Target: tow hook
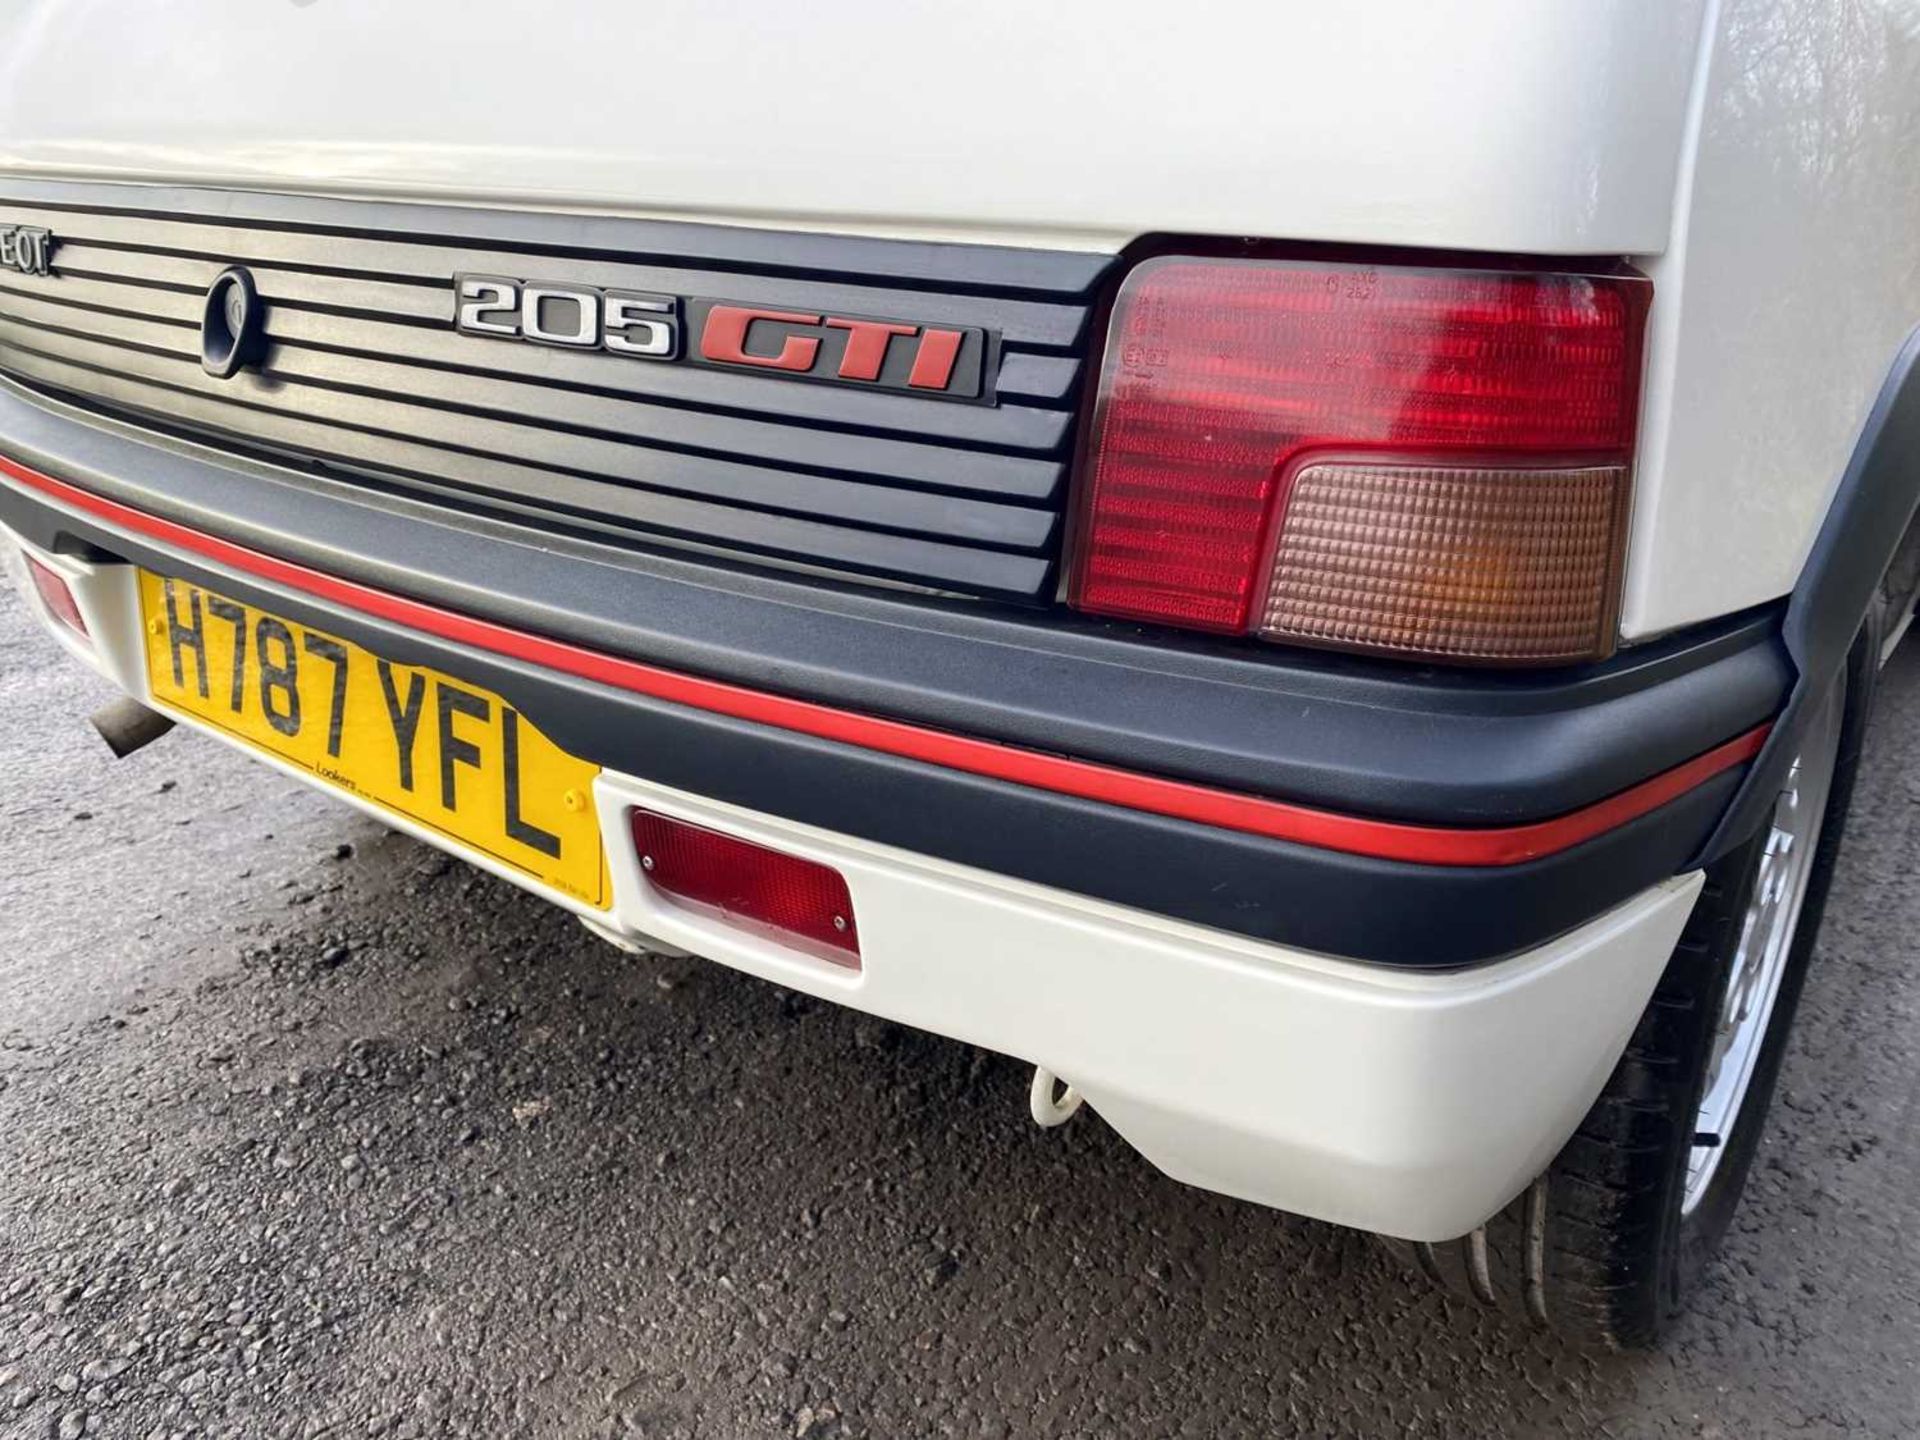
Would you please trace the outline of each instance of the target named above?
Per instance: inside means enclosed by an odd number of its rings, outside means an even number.
[[[109,703],[90,715],[90,722],[117,758],[125,758],[161,737],[174,727],[175,722],[134,699],[127,697]]]
[[[1035,1123],[1042,1128],[1054,1128],[1064,1123],[1076,1114],[1082,1103],[1082,1095],[1070,1084],[1063,1084],[1055,1074],[1044,1067],[1036,1067],[1030,1090],[1030,1113]]]

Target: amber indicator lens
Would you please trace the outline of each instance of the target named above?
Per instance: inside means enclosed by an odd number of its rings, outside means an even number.
[[[1376,651],[1491,661],[1546,663],[1592,656],[1608,647],[1618,583],[1616,560],[1626,501],[1626,471],[1620,465],[1538,470],[1325,463],[1307,466],[1294,475],[1258,631],[1269,638]]]

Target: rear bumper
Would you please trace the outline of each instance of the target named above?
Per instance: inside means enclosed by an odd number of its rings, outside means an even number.
[[[1714,828],[1792,678],[1771,616],[1750,616],[1576,673],[1460,677],[1255,647],[1155,641],[1131,629],[750,575],[516,528],[334,478],[250,461],[103,421],[1,384],[1,522],[45,550],[136,560],[293,615],[395,658],[462,674],[504,695],[567,750],[619,772],[816,828],[1286,947],[1411,968],[1449,969],[1524,953],[1686,869]]]
[[[673,945],[822,998],[1041,1064],[1075,1084],[1092,1107],[1148,1159],[1174,1178],[1274,1207],[1404,1238],[1438,1241],[1472,1229],[1540,1172],[1598,1092],[1654,986],[1699,888],[1697,874],[1668,879],[1553,941],[1497,963],[1446,974],[1353,963],[1213,930],[781,818],[610,770],[597,780],[595,801],[610,859],[614,901],[606,912],[542,891],[620,940]],[[626,835],[636,805],[830,865],[845,876],[861,931],[862,967],[855,973],[663,901],[649,886]],[[22,589],[67,648],[138,698],[148,699],[131,566],[51,553],[1,529],[0,539],[58,570],[76,595],[92,640],[80,645]],[[431,844],[447,840],[365,806]],[[484,855],[465,858],[518,881]]]
[[[1101,634],[764,581],[519,537],[501,525],[428,511],[333,479],[234,459],[78,416],[0,385],[0,537],[60,569],[78,595],[93,641],[68,647],[137,697],[147,697],[131,566],[171,573],[500,692],[564,747],[605,767],[595,800],[612,865],[614,906],[602,913],[548,894],[618,938],[660,941],[876,1014],[1023,1058],[1060,1074],[1154,1163],[1181,1180],[1308,1215],[1415,1240],[1463,1234],[1512,1197],[1561,1146],[1612,1068],[1683,924],[1700,881],[1686,863],[1718,822],[1789,676],[1769,623],[1756,619],[1583,676],[1455,682],[1318,661],[1171,653]],[[638,804],[834,866],[847,878],[861,932],[863,969],[853,974],[665,903],[649,888],[627,841],[626,811]],[[1029,683],[1028,699],[956,734],[956,670],[918,692],[903,687],[925,648],[955,658],[974,697]],[[781,639],[820,663],[787,667],[754,650],[705,644],[706,665],[668,668],[729,607],[743,647]],[[1216,732],[1249,691],[1266,759]],[[1390,789],[1394,773],[1425,777],[1358,815],[1331,802]],[[901,698],[889,717],[853,704],[885,680]],[[675,598],[685,609],[657,608],[637,641],[635,606]],[[1169,757],[1161,769],[1120,769],[1132,750]],[[1072,760],[1057,737],[1094,737]],[[1229,789],[1240,766],[1267,778]]]

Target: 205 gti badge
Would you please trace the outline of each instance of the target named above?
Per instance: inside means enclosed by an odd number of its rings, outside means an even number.
[[[51,257],[58,242],[51,232],[45,228],[13,225],[0,225],[0,269],[12,270],[25,275],[49,276]]]
[[[602,351],[632,359],[677,361],[698,367],[761,372],[772,376],[978,402],[989,400],[998,336],[979,328],[938,326],[883,318],[757,307],[720,300],[590,287],[567,283],[525,281],[497,275],[461,274],[455,277],[455,326],[464,333],[565,348]]]

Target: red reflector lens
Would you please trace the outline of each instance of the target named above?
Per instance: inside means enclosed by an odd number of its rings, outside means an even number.
[[[1294,472],[1316,456],[1430,460],[1470,456],[1480,466],[1627,461],[1633,440],[1643,323],[1651,287],[1638,278],[1422,269],[1298,262],[1169,258],[1145,262],[1123,284],[1112,319],[1084,475],[1071,602],[1089,611],[1235,633],[1251,629]]]
[[[25,561],[36,590],[49,612],[65,626],[83,638],[88,638],[89,633],[76,599],[64,577],[31,555],[25,555]]]
[[[796,944],[836,964],[859,968],[859,945],[850,895],[844,878],[830,867],[648,811],[633,809],[630,823],[635,846],[648,880],[656,889],[682,903],[750,929],[768,932],[783,943]]]

